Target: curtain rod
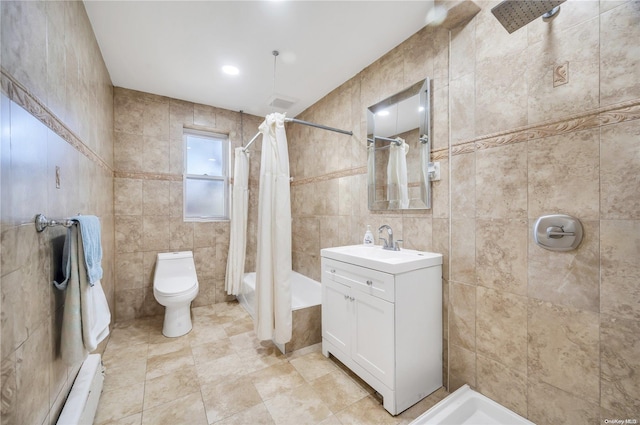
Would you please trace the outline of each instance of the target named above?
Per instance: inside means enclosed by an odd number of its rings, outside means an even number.
[[[314,123],[293,118],[285,118],[284,122],[290,122],[305,125],[339,133],[349,135],[353,135],[353,132],[326,126],[319,124]],[[261,132],[258,132],[247,144],[242,150],[246,152],[252,143],[257,139]]]

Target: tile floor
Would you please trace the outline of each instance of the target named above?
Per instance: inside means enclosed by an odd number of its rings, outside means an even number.
[[[407,424],[448,394],[442,388],[398,416],[391,416],[383,408],[373,389],[333,359],[324,358],[318,344],[283,356],[271,342],[261,342],[256,339],[251,318],[238,303],[232,302],[203,307],[192,308],[194,327],[190,334],[177,338],[166,338],[161,334],[162,316],[116,324],[102,358],[106,368],[105,385],[94,424],[146,425],[251,424],[294,424],[350,425],[355,424]]]

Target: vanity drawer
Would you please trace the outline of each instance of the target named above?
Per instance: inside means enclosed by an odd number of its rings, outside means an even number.
[[[395,301],[395,294],[394,275],[381,272],[330,259],[323,258],[323,277],[348,286],[355,290],[366,293],[391,302]]]

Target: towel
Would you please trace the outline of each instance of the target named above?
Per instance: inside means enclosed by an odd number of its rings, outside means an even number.
[[[74,365],[84,360],[88,352],[94,351],[98,345],[109,333],[109,326],[111,317],[107,301],[99,280],[92,286],[88,283],[88,276],[86,268],[82,240],[78,226],[74,225],[68,229],[64,250],[67,256],[63,263],[66,272],[64,281],[60,284],[54,282],[59,289],[66,289],[65,302],[63,314],[61,338],[61,355],[67,365]]]
[[[103,270],[101,266],[102,255],[100,222],[97,216],[90,215],[79,215],[71,218],[71,220],[78,221],[84,250],[85,263],[90,285],[92,286],[103,277]]]
[[[95,216],[90,215],[84,216],[79,216],[70,218],[79,224],[79,231],[81,235],[84,249],[83,253],[85,266],[89,283],[92,286],[102,278],[103,272],[101,265],[102,254],[101,241],[100,224],[99,219]],[[62,271],[64,278],[62,282],[53,281],[54,285],[60,290],[65,290],[67,286],[67,282],[70,276],[71,257],[70,253],[71,235],[73,226],[68,228],[63,250],[63,254]]]

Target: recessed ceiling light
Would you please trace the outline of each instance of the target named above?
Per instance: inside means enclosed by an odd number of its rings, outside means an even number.
[[[237,67],[229,65],[227,65],[222,67],[222,71],[227,74],[230,75],[237,75],[239,74],[239,70]]]

